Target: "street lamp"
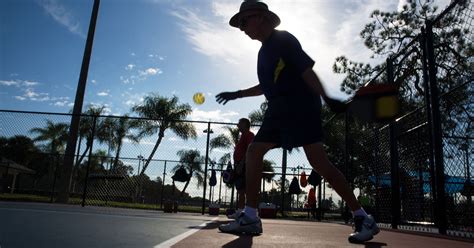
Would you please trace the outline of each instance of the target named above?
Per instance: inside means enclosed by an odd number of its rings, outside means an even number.
[[[140,167],[141,163],[140,162],[144,160],[144,157],[141,155],[139,155],[137,156],[138,160],[138,164],[137,177],[139,175],[140,171]]]
[[[210,127],[211,122],[208,122],[208,128],[202,132],[207,133],[206,153],[205,160],[204,182],[204,184],[202,206],[202,215],[204,215],[205,207],[205,197],[206,193],[207,177],[208,158],[209,154],[209,150],[210,134],[214,132],[212,130]]]

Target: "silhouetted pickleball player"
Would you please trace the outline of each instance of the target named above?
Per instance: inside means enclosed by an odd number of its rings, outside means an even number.
[[[270,11],[265,3],[254,0],[247,0],[241,4],[239,12],[232,17],[229,22],[232,27],[238,28],[252,39],[260,41],[262,45],[259,51],[257,70],[259,83],[251,88],[230,92],[222,92],[216,96],[217,103],[225,104],[230,100],[264,94],[268,101],[268,105],[262,125],[248,149],[246,159],[246,205],[244,210],[234,222],[220,226],[219,230],[223,232],[242,233],[263,233],[261,221],[257,215],[258,191],[260,187],[264,155],[272,148],[281,147],[288,149],[302,146],[309,162],[314,169],[329,182],[336,191],[347,203],[353,213],[355,226],[355,231],[349,235],[349,242],[363,242],[371,239],[380,231],[373,218],[365,212],[358,202],[344,176],[328,159],[322,143],[321,106],[321,96],[332,110],[337,112],[346,110],[346,105],[337,100],[328,97],[317,75],[312,69],[314,62],[303,50],[299,42],[293,35],[286,31],[274,30],[280,23],[279,17],[274,13]]]

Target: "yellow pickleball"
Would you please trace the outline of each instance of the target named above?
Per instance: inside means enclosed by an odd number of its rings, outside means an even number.
[[[193,99],[194,103],[200,105],[204,103],[205,101],[205,97],[203,93],[199,92],[193,95]]]

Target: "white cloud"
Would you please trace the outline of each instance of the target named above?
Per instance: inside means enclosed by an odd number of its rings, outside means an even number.
[[[157,68],[149,68],[143,71],[139,71],[139,75],[142,76],[149,76],[158,74],[162,74],[162,73],[161,69]]]
[[[94,79],[92,79],[91,82],[93,84],[97,84],[97,81]]]
[[[109,96],[109,90],[105,90],[107,91],[102,91],[97,93],[97,96]]]
[[[128,106],[130,107],[134,106],[143,102],[144,98],[144,94],[132,94],[128,92],[126,92],[122,94],[122,99],[126,99],[123,103]]]
[[[86,36],[81,29],[80,24],[75,18],[71,12],[57,0],[37,0],[39,5],[43,7],[47,14],[49,14],[55,21],[64,26],[72,33],[78,35],[83,38],[87,37]]]
[[[39,83],[35,81],[23,80],[0,80],[0,85],[5,86],[25,87],[30,87],[38,85]]]
[[[239,112],[232,111],[228,111],[224,112],[220,110],[205,111],[198,109],[200,108],[195,108],[189,117],[190,120],[197,121],[210,121],[217,122],[230,123],[233,118],[234,120],[236,116],[240,116]],[[207,135],[201,131],[207,129],[207,123],[194,123],[195,128],[199,137]],[[215,126],[211,129],[213,129],[214,134],[218,134],[223,133],[222,126]]]
[[[339,94],[339,86],[343,76],[332,73],[332,66],[337,56],[344,55],[356,61],[369,62],[371,51],[365,48],[359,34],[366,24],[370,21],[369,16],[373,10],[378,9],[385,11],[393,11],[397,9],[398,1],[367,0],[363,1],[348,0],[326,1],[303,0],[291,1],[267,0],[266,2],[271,10],[278,14],[282,21],[278,29],[287,30],[297,37],[305,50],[316,62],[314,69],[319,75],[330,94]],[[179,19],[181,26],[193,48],[198,52],[211,58],[218,63],[226,62],[233,71],[229,71],[230,75],[234,74],[239,75],[239,81],[256,79],[255,71],[257,52],[260,46],[260,42],[251,40],[241,31],[228,25],[228,19],[239,10],[240,1],[224,0],[216,0],[211,3],[212,16],[206,16],[199,13],[203,10],[183,7],[170,13]]]
[[[26,86],[33,86],[38,85],[38,82],[30,81],[25,81],[22,83]]]
[[[35,92],[34,91],[33,89],[29,88],[27,89],[26,90],[24,95],[29,98],[35,97],[39,95]]]
[[[19,84],[19,82],[15,80],[0,80],[0,85],[7,86],[18,86]]]
[[[53,104],[55,106],[64,107],[65,106],[70,102],[66,101],[58,101]]]
[[[202,121],[208,121],[210,120],[220,122],[230,122],[233,117],[238,116],[239,116],[239,112],[232,111],[222,112],[221,110],[205,111],[198,109],[200,108],[195,108],[191,114],[190,117],[191,120]]]
[[[127,71],[133,70],[133,68],[137,65],[132,64],[128,64],[125,68],[125,70],[129,70]]]
[[[138,70],[136,74],[133,74],[125,76],[120,76],[120,79],[122,83],[126,84],[130,84],[134,85],[136,83],[147,80],[149,78],[147,77],[158,75],[163,73],[163,71],[159,68],[155,68],[151,67],[143,70]],[[134,65],[130,67],[128,68],[133,68],[136,66]]]

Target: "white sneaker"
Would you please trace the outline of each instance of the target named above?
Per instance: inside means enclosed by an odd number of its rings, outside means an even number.
[[[380,230],[377,225],[375,221],[371,215],[367,215],[369,216],[355,216],[354,219],[354,225],[355,229],[353,233],[351,233],[348,239],[350,243],[362,243],[366,241],[368,241],[372,239],[374,235],[378,234]]]
[[[237,219],[241,213],[242,211],[242,209],[237,209],[233,214],[229,215],[226,216],[230,219]]]
[[[242,212],[235,221],[231,222],[227,224],[223,224],[219,226],[219,230],[222,232],[229,233],[239,233],[256,234],[260,234],[263,232],[261,220],[258,217],[254,220],[246,216],[244,212]]]

